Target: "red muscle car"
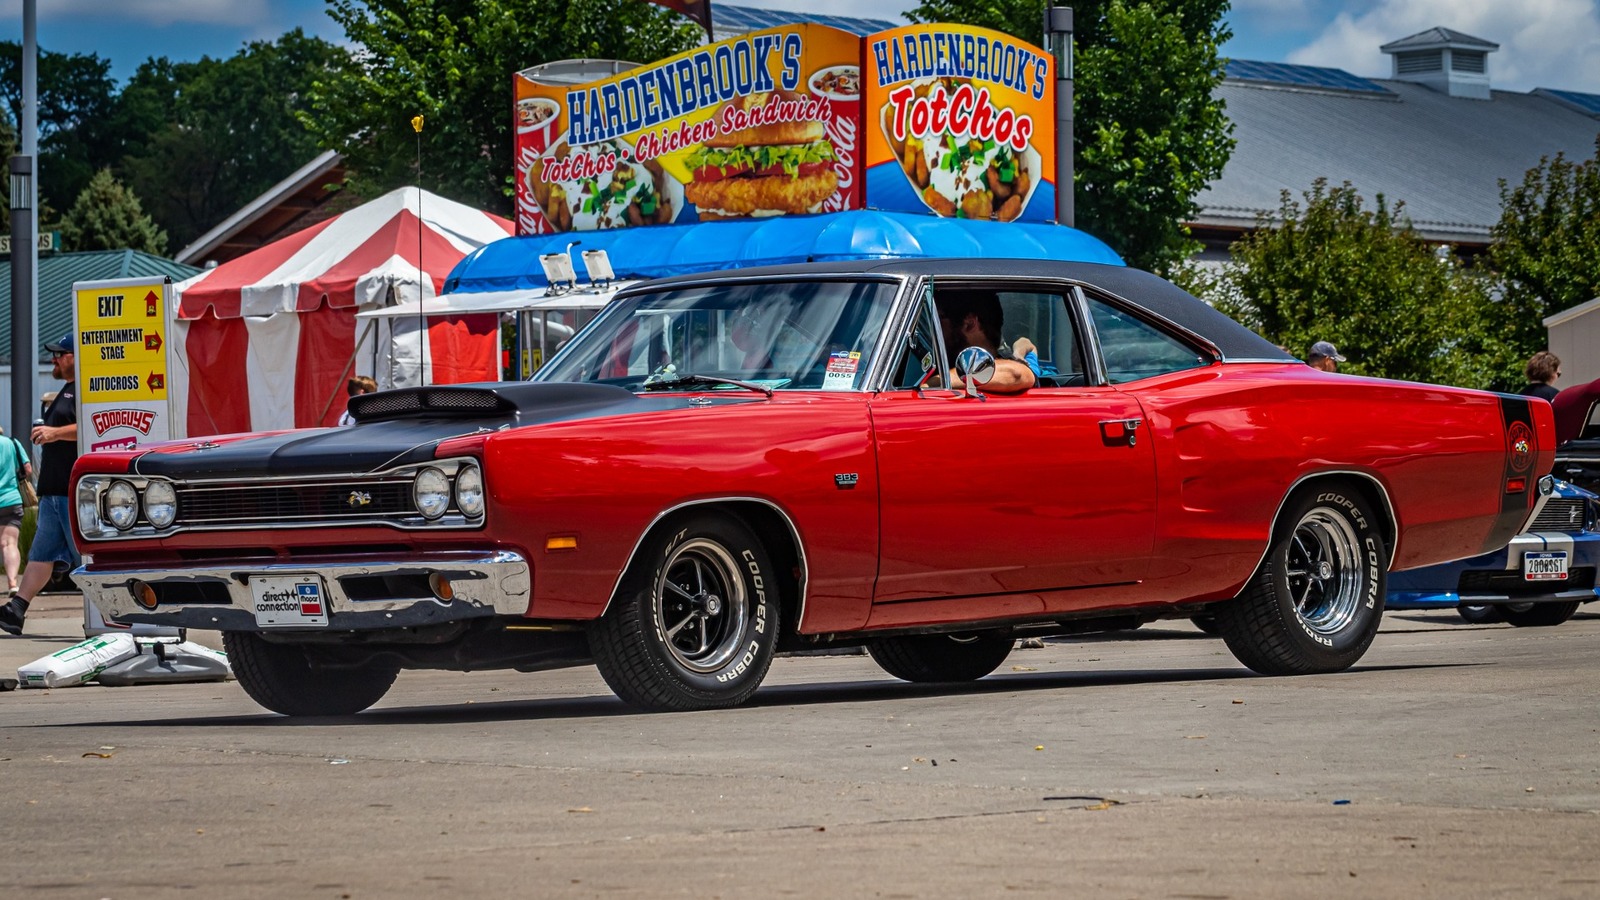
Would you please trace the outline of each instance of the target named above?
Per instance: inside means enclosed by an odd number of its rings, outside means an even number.
[[[655,281],[627,290],[529,382],[399,389],[354,398],[355,427],[222,437],[82,456],[73,473],[77,532],[85,562],[74,579],[109,619],[221,630],[240,684],[264,707],[290,715],[352,714],[379,700],[403,668],[535,670],[592,661],[623,700],[651,711],[738,705],[755,691],[779,651],[863,644],[889,674],[915,681],[971,681],[997,669],[1018,637],[1106,630],[1169,617],[1211,616],[1239,661],[1262,674],[1328,673],[1352,666],[1374,640],[1390,573],[1500,549],[1525,525],[1551,464],[1554,433],[1549,405],[1522,397],[1317,372],[1159,277],[1123,267],[1008,260],[911,260],[752,269]],[[1036,346],[1037,385],[1016,395],[983,392],[997,364],[989,349],[961,349],[944,312],[957,300],[983,313],[1001,358],[1024,336]]]

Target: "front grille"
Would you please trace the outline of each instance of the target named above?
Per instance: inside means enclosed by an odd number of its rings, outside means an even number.
[[[251,482],[226,484],[176,485],[179,513],[176,524],[181,527],[239,524],[342,521],[357,517],[365,519],[394,520],[418,517],[409,479],[367,479],[353,477],[348,480],[324,482]]]
[[[1583,499],[1552,498],[1545,501],[1529,529],[1531,531],[1583,531],[1585,512]]]
[[[1513,596],[1536,595],[1594,588],[1596,573],[1594,567],[1571,567],[1567,581],[1526,581],[1520,570],[1506,571],[1467,571],[1462,573],[1458,582],[1458,593],[1463,595],[1474,594],[1492,594]]]

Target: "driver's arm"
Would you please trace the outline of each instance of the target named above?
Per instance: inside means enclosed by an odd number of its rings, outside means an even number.
[[[1038,378],[1026,364],[1016,360],[996,358],[995,363],[995,374],[987,384],[980,386],[982,392],[990,394],[1014,394],[1023,392],[1035,386]],[[951,372],[952,388],[960,390],[965,387],[963,381],[952,368]]]

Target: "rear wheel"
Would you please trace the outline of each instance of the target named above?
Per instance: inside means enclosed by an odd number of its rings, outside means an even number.
[[[1559,625],[1567,621],[1578,609],[1579,601],[1572,601],[1536,603],[1525,609],[1505,608],[1502,613],[1505,621],[1516,627],[1550,627]]]
[[[1461,619],[1470,624],[1493,624],[1503,621],[1501,606],[1494,605],[1462,604],[1457,607],[1458,614]]]
[[[734,706],[746,700],[758,688],[774,658],[779,629],[780,604],[769,556],[757,537],[736,520],[719,516],[697,515],[647,537],[605,615],[588,630],[591,650],[603,679],[623,701],[649,711],[699,710]]]
[[[289,716],[325,716],[350,715],[366,709],[381,699],[396,679],[400,666],[392,664],[367,663],[356,666],[317,666],[317,649],[269,642],[255,634],[244,632],[223,632],[223,642],[231,669],[249,696],[266,709]]]
[[[1009,634],[970,633],[954,635],[923,635],[879,638],[868,645],[869,654],[886,672],[898,678],[913,682],[955,682],[976,680],[993,672],[1008,656],[1013,646],[1013,639]]]
[[[1329,673],[1349,668],[1364,654],[1377,633],[1385,598],[1387,554],[1376,508],[1362,495],[1344,485],[1305,491],[1291,498],[1274,530],[1273,540],[1260,567],[1238,599],[1211,608],[1220,631],[1234,655],[1249,668],[1264,674],[1284,675]]]

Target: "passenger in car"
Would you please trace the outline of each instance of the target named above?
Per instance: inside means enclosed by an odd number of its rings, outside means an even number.
[[[935,300],[948,359],[952,361],[959,352],[968,347],[980,347],[995,357],[996,370],[993,379],[982,387],[983,393],[998,394],[1021,393],[1036,385],[1037,377],[1031,368],[999,347],[1004,315],[998,296],[991,292],[957,292],[937,293]],[[952,368],[951,387],[961,390],[965,385]]]
[[[1055,366],[1041,362],[1037,351],[1037,347],[1032,340],[1025,336],[1019,336],[1011,343],[1010,348],[1011,354],[1030,368],[1036,376],[1056,376],[1058,372]]]

